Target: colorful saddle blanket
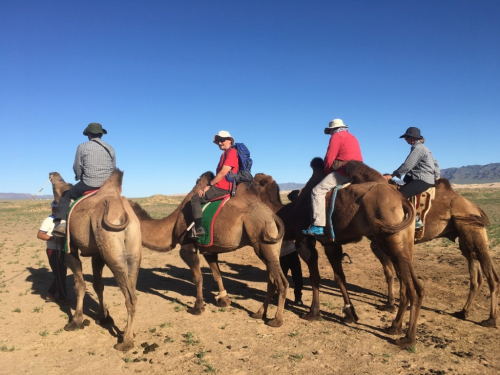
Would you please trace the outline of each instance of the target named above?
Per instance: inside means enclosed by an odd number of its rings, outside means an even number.
[[[92,196],[96,194],[99,190],[98,189],[96,190],[88,191],[84,193],[84,195],[78,198],[71,203],[67,219],[67,226],[66,231],[67,235],[65,240],[64,243],[64,250],[67,254],[68,253],[70,246],[69,247],[70,241],[70,224],[71,214],[75,206],[83,200]]]
[[[419,216],[423,224],[422,228],[417,228],[415,234],[415,242],[423,237],[425,228],[425,222],[426,216],[429,211],[431,207],[432,202],[435,197],[435,187],[432,187],[427,190],[410,198],[410,200],[414,207],[416,211],[416,215]]]
[[[206,234],[197,239],[197,246],[207,247],[212,246],[213,242],[213,228],[215,220],[224,205],[231,196],[227,194],[215,200],[202,205],[203,214],[202,219],[202,225]]]
[[[325,198],[326,200],[326,215],[327,221],[325,229],[330,229],[325,231],[325,234],[329,237],[330,241],[335,239],[335,235],[332,220],[333,213],[334,211],[335,201],[337,194],[338,190],[348,187],[352,182],[348,182],[342,185],[338,185],[327,193]]]

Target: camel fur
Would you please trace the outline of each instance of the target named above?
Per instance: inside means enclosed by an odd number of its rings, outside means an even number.
[[[263,261],[266,266],[268,277],[267,295],[262,306],[252,317],[266,320],[268,306],[277,289],[279,294],[277,310],[275,317],[265,323],[271,326],[281,326],[283,322],[283,313],[288,283],[279,264],[279,255],[284,232],[282,220],[262,203],[257,195],[244,184],[238,186],[235,197],[229,199],[221,209],[214,224],[213,231],[213,246],[198,248],[194,241],[188,237],[188,226],[193,220],[190,201],[191,197],[207,184],[213,177],[212,172],[206,172],[198,180],[196,185],[171,214],[161,219],[153,219],[136,202],[131,202],[132,208],[140,220],[143,246],[156,251],[169,251],[173,249],[179,244],[181,248],[180,253],[182,258],[191,269],[196,289],[196,300],[193,308],[187,309],[191,313],[197,315],[204,311],[202,287],[202,276],[198,252],[202,254],[208,263],[219,289],[219,293],[216,299],[219,307],[229,306],[231,302],[224,287],[218,263],[218,254],[233,251],[246,246],[252,246],[258,257]]]
[[[446,238],[454,242],[458,238],[459,248],[463,256],[467,259],[470,278],[470,286],[468,298],[462,310],[452,314],[461,319],[467,319],[473,303],[483,281],[483,274],[488,283],[490,292],[490,311],[489,318],[481,322],[482,327],[497,327],[498,309],[498,296],[500,288],[500,278],[494,267],[489,251],[488,239],[486,229],[489,224],[489,220],[484,211],[470,201],[456,193],[447,179],[439,179],[435,185],[436,191],[435,198],[429,211],[426,216],[424,237],[416,241],[417,244],[427,242],[436,238]],[[381,249],[373,245],[372,250],[382,264],[388,287],[388,298],[387,303],[383,308],[390,311],[394,309],[394,270],[392,262]]]
[[[117,350],[126,351],[133,348],[134,324],[137,303],[136,290],[136,285],[141,258],[141,242],[140,223],[128,202],[121,194],[123,172],[115,168],[111,176],[102,186],[96,194],[79,202],[71,212],[69,232],[70,241],[69,252],[65,258],[67,265],[73,273],[75,281],[75,289],[77,300],[75,313],[69,323],[64,328],[69,331],[84,328],[85,324],[83,317],[83,303],[86,287],[83,276],[82,265],[79,255],[92,258],[93,278],[93,287],[98,297],[100,308],[97,321],[101,325],[113,322],[108,310],[104,305],[103,294],[104,287],[102,279],[102,271],[105,264],[111,269],[119,287],[124,295],[128,316],[127,325],[122,337],[123,341],[114,345]],[[54,196],[58,202],[65,191],[69,189],[72,185],[64,181],[58,172],[53,172],[49,174],[53,186]]]
[[[323,245],[334,272],[334,277],[343,296],[344,304],[345,322],[354,322],[358,319],[346,288],[346,280],[342,265],[343,252],[342,245],[359,241],[365,236],[379,246],[392,261],[401,282],[400,297],[401,301],[397,315],[392,324],[386,331],[390,334],[401,334],[404,314],[409,304],[410,308],[409,326],[406,336],[395,341],[404,348],[416,344],[416,333],[417,321],[424,294],[424,290],[417,278],[412,263],[414,240],[414,227],[415,213],[410,203],[394,188],[388,185],[382,175],[360,162],[348,162],[345,168],[356,183],[338,191],[332,220],[336,235],[334,243],[326,239],[318,239]],[[301,230],[309,226],[311,216],[311,189],[324,178],[323,159],[315,158],[311,163],[313,174],[297,198],[287,205],[282,205],[279,193],[279,188],[271,176],[257,173],[252,183],[256,188],[263,202],[281,217],[285,225],[285,240],[296,240],[299,254],[308,265],[313,292],[313,296],[310,311],[302,317],[308,320],[319,319],[319,290],[320,278],[318,264],[318,254],[315,247],[316,239],[302,234]]]

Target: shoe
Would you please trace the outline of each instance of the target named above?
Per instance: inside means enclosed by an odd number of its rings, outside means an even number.
[[[66,222],[65,220],[61,220],[54,228],[52,231],[52,235],[55,237],[63,238],[66,237]]]
[[[324,236],[324,228],[322,227],[314,226],[310,226],[310,227],[304,230],[302,230],[302,233],[306,235],[320,236]]]
[[[195,228],[193,227],[192,231],[190,235],[190,238],[195,239],[197,239],[205,235],[206,233],[203,227]]]
[[[47,293],[45,298],[45,302],[49,303],[52,302],[56,302],[57,300],[55,296],[50,293]]]
[[[415,224],[415,229],[421,229],[423,227],[423,223],[419,217],[417,217]]]
[[[300,299],[297,300],[297,298],[294,303],[296,306],[304,306],[304,304],[302,300]]]

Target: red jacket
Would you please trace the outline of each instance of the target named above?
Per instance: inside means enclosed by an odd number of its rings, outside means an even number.
[[[354,160],[363,161],[361,152],[358,140],[353,135],[347,131],[340,131],[332,134],[329,144],[324,160],[324,170],[326,175],[332,172],[331,168],[335,160],[340,160],[345,161]],[[342,170],[337,171],[342,174],[343,174]]]

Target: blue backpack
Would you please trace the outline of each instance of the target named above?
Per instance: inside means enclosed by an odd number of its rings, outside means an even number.
[[[236,143],[230,148],[234,148],[237,151],[239,160],[239,168],[237,173],[229,172],[226,178],[229,182],[238,184],[242,182],[250,182],[254,179],[251,173],[251,169],[253,162],[250,156],[250,152],[246,146],[242,143]]]

